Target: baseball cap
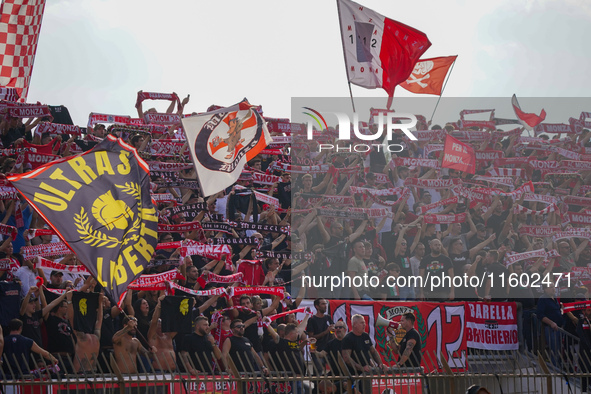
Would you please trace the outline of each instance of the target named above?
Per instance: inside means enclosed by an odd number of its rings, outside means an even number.
[[[58,275],[62,275],[63,277],[63,272],[59,271],[55,271],[55,270],[51,272],[50,276]]]

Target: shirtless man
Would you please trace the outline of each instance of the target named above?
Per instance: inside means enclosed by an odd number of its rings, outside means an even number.
[[[160,350],[155,356],[152,362],[152,366],[155,371],[166,371],[171,372],[176,370],[175,353],[173,343],[173,338],[176,336],[177,332],[169,332],[163,333],[161,327],[161,321],[160,317],[161,313],[161,301],[166,297],[163,295],[158,298],[158,302],[153,315],[147,337],[149,345]]]
[[[99,293],[97,320],[96,319],[94,334],[87,333],[74,329],[74,332],[77,338],[75,349],[74,372],[93,372],[96,366],[96,362],[100,348],[100,340],[103,317],[103,294]],[[72,309],[72,315],[73,313],[73,308],[71,303],[67,306]]]
[[[136,333],[137,321],[136,317],[126,316],[123,320],[123,329],[114,334],[112,341],[113,341],[115,359],[121,373],[136,374],[138,371],[136,358],[139,351],[147,356],[151,353],[143,347],[138,339],[133,336]],[[156,348],[152,347],[151,352],[156,353]]]

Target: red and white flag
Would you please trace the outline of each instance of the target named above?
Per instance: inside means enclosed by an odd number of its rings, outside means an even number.
[[[442,164],[442,168],[449,168],[458,170],[473,174],[475,173],[476,161],[475,150],[468,144],[466,144],[449,135],[445,136],[444,153]]]
[[[22,102],[26,101],[39,35],[46,0],[4,0],[0,7],[0,86],[4,87],[15,88]]]
[[[443,84],[450,68],[458,57],[456,56],[451,56],[447,57],[440,57],[420,60],[415,65],[413,70],[408,79],[400,84],[400,86],[409,91],[418,94],[422,94],[441,95]]]
[[[246,163],[254,157],[269,144],[272,140],[262,116],[245,100],[233,106],[181,119],[185,131],[195,167],[204,196],[209,196],[227,188],[237,181]]]
[[[512,102],[513,108],[517,117],[518,117],[519,121],[527,130],[531,131],[536,126],[542,122],[546,117],[546,113],[543,108],[539,116],[532,113],[526,113],[522,111],[519,104],[515,94],[512,97]]]
[[[350,0],[338,0],[339,14],[343,47],[349,82],[369,89],[382,88],[392,97],[396,86],[408,79],[416,63],[422,54],[432,45],[425,34],[411,27],[383,16],[372,10]]]

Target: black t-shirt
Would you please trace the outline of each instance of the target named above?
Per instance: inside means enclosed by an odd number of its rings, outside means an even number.
[[[209,374],[213,374],[213,346],[207,339],[205,336],[198,335],[197,333],[192,333],[184,336],[179,350],[188,352],[192,363],[195,369]]]
[[[252,350],[253,346],[250,341],[245,337],[241,337],[233,336],[228,338],[231,342],[231,348],[229,352],[230,357],[236,366],[237,370],[240,372],[255,372],[255,368],[257,368],[256,362],[252,354]]]
[[[308,321],[306,330],[309,335],[317,335],[325,331],[329,325],[334,324],[333,320],[328,314],[322,317],[312,316]],[[324,350],[326,344],[329,340],[333,338],[332,335],[329,334],[317,339],[316,346],[318,351]]]
[[[400,343],[400,355],[402,355],[406,349],[409,340],[414,339],[416,342],[411,354],[407,361],[404,363],[403,367],[407,368],[411,368],[420,367],[421,359],[421,340],[419,334],[414,328],[407,332],[405,336]]]
[[[112,318],[110,308],[103,312],[103,319],[101,327],[101,331],[100,344],[101,348],[112,348],[113,346],[112,342],[112,338],[117,331],[116,328],[116,320],[119,318]]]
[[[341,375],[341,369],[339,362],[340,358],[340,353],[342,349],[342,345],[343,341],[336,338],[327,343],[324,349],[327,354],[327,359],[331,370],[334,375]],[[346,371],[342,371],[344,373]]]
[[[68,320],[66,319],[62,319],[57,316],[50,314],[46,321],[46,325],[47,335],[49,339],[47,350],[51,353],[66,352],[73,356],[74,352],[73,331]]]
[[[425,269],[425,275],[436,276],[441,278],[441,274],[448,275],[449,268],[453,268],[451,261],[447,256],[441,254],[435,257],[430,254],[429,255],[425,255],[421,261],[419,268],[421,269]],[[423,287],[423,292],[427,298],[438,299],[448,298],[450,288],[441,286],[439,288],[435,288],[431,292],[430,283],[426,283]]]
[[[370,365],[371,355],[370,350],[372,346],[371,340],[368,334],[365,332],[358,336],[351,332],[345,336],[342,342],[342,350],[351,350],[351,359],[358,364],[363,366]],[[352,366],[348,366],[352,374],[357,372]]]
[[[499,215],[494,214],[490,216],[487,222],[486,226],[492,228],[497,237],[499,237],[499,235],[506,220],[509,212],[509,210],[503,212]]]
[[[328,267],[322,270],[324,274],[338,273],[340,274],[347,265],[348,260],[346,257],[347,242],[339,243],[344,241],[344,237],[338,237],[331,235],[329,241],[324,244],[324,249],[322,255],[328,259]]]
[[[279,355],[281,355],[283,363],[283,367],[286,371],[290,371],[296,374],[302,375],[305,370],[305,365],[300,348],[298,341],[290,341],[282,337],[277,345],[277,351]],[[281,365],[278,366],[281,368]]]
[[[33,339],[40,347],[42,344],[41,328],[42,318],[42,310],[34,312],[30,317],[26,315],[21,315],[19,318],[23,323],[22,335],[28,338]]]
[[[274,352],[276,349],[276,345],[273,338],[269,333],[267,329],[265,329],[263,334],[262,343],[263,352],[266,353]]]
[[[13,282],[0,281],[0,325],[7,326],[10,321],[11,320],[19,317],[20,307],[20,294],[21,286],[19,283]]]
[[[454,276],[463,276],[464,271],[463,267],[467,264],[472,264],[469,255],[469,251],[466,251],[459,254],[449,254],[449,257],[452,263],[454,270]]]
[[[21,124],[20,126],[10,128],[6,132],[1,134],[0,137],[4,148],[9,148],[12,143],[18,139],[25,137],[26,130],[25,126]]]
[[[499,263],[494,263],[486,266],[487,274],[486,273],[487,280],[492,274],[494,277],[490,290],[490,296],[493,301],[503,301],[508,298],[507,291],[507,283],[501,283],[501,279],[504,277],[506,281],[508,277],[508,270],[504,266]]]
[[[256,352],[262,352],[262,343],[260,338],[258,334],[258,327],[256,323],[254,323],[249,326],[245,328],[244,335],[250,342],[254,348]],[[255,316],[257,315],[253,313],[247,313],[240,311],[237,318],[245,322]]]
[[[290,207],[291,203],[291,182],[279,182],[277,187],[278,191],[278,198],[281,205],[281,208],[286,209]]]
[[[8,378],[12,377],[10,370],[12,369],[15,375],[19,375],[19,366],[21,371],[26,374],[34,368],[30,355],[33,344],[33,340],[21,335],[9,335],[4,338],[4,355],[3,359],[9,359],[8,363],[4,364],[4,371]],[[15,364],[14,357],[15,357],[19,365]],[[27,362],[23,361],[23,355]]]

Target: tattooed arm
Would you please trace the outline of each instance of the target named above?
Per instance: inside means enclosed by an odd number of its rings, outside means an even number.
[[[407,343],[405,349],[403,353],[400,357],[398,362],[396,366],[403,366],[410,357],[412,353],[414,346],[416,346],[416,340],[412,339],[409,339]]]

